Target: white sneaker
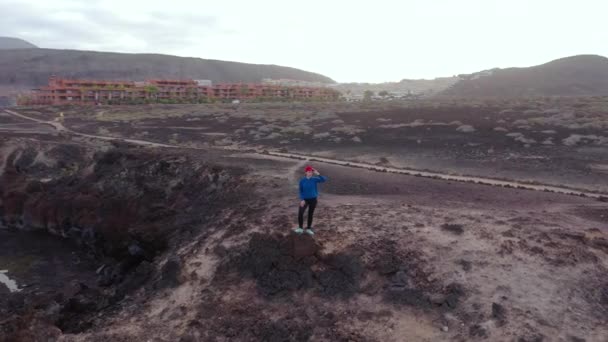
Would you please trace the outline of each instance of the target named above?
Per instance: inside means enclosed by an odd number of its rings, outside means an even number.
[[[301,228],[299,227],[295,229],[294,232],[298,234],[301,234],[305,231]]]
[[[306,229],[305,232],[309,235],[313,236],[315,234],[313,230],[311,229]]]

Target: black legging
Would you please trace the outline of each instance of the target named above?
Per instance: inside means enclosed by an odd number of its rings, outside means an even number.
[[[303,219],[304,211],[308,208],[308,223],[307,227],[309,230],[312,226],[313,216],[317,203],[317,198],[312,198],[314,199],[305,199],[305,205],[299,207],[298,220],[300,229],[302,226],[303,228]]]

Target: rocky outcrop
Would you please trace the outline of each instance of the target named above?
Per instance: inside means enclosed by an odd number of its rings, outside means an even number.
[[[135,255],[148,259],[166,247],[171,235],[187,224],[200,221],[224,200],[228,199],[239,183],[232,175],[230,171],[181,156],[152,153],[130,148],[114,148],[104,152],[93,153],[73,146],[61,146],[45,151],[36,151],[35,146],[27,146],[15,150],[8,154],[0,180],[0,209],[2,225],[6,227],[42,230],[71,239],[100,255],[109,256],[120,259],[130,255]],[[176,213],[180,213],[180,221],[176,221]]]
[[[174,241],[193,234],[204,234],[208,222],[225,207],[238,203],[247,184],[240,179],[240,170],[223,168],[185,154],[175,154],[118,146],[102,151],[91,150],[75,145],[44,146],[32,141],[13,146],[0,146],[0,211],[1,229],[37,230],[72,240],[98,263],[96,286],[88,286],[75,279],[62,289],[15,293],[0,300],[0,341],[52,341],[63,332],[78,332],[88,329],[93,315],[112,307],[130,293],[146,285],[159,289],[178,286],[183,280],[181,260],[170,250]]]

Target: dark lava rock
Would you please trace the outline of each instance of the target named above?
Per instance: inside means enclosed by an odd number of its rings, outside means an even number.
[[[130,256],[139,258],[139,257],[143,258],[145,254],[145,251],[140,247],[138,243],[134,242],[128,246],[128,252]]]
[[[24,148],[13,153],[5,171],[0,177],[0,200],[3,205],[2,217],[9,225],[18,226],[26,225],[30,228],[43,230],[72,239],[90,249],[97,255],[103,255],[121,261],[127,256],[137,259],[151,260],[166,249],[168,241],[177,228],[188,227],[194,222],[215,213],[217,208],[229,203],[233,205],[243,198],[241,188],[238,194],[233,189],[249,186],[237,181],[240,170],[198,163],[187,157],[158,152],[148,152],[124,146],[91,155],[80,148],[52,148],[49,152],[37,145],[36,149]],[[65,160],[70,173],[45,170],[45,176],[54,176],[52,181],[42,184],[35,180],[38,171],[30,165],[38,153],[45,153],[50,159]],[[168,183],[176,184],[167,188]]]
[[[180,337],[179,342],[196,342],[197,340],[198,339],[193,336],[189,335],[185,335]]]
[[[457,235],[459,235],[463,234],[464,230],[462,225],[458,224],[450,224],[446,223],[441,226],[442,229]]]
[[[568,339],[569,342],[585,342],[587,341],[583,338],[578,337],[574,336],[569,336]]]
[[[23,172],[34,163],[34,161],[38,153],[35,149],[29,147],[24,149],[19,153],[19,151],[16,151],[12,154],[16,154],[20,157],[18,157],[11,155],[9,157],[9,163],[10,161],[18,172]],[[11,156],[13,160],[11,160]]]
[[[399,271],[403,271],[409,268],[404,262],[412,261],[412,258],[400,251],[397,245],[397,242],[389,239],[383,239],[373,243],[368,247],[375,251],[374,259],[371,265],[372,269],[380,274],[385,276],[394,274]]]
[[[276,237],[257,233],[254,234],[249,242],[247,250],[235,258],[232,262],[242,276],[250,276],[257,280],[258,288],[262,294],[271,296],[286,291],[291,291],[311,286],[312,282],[312,272],[310,268],[311,262],[309,259],[299,261],[294,258],[294,244],[297,237]]]
[[[539,255],[543,255],[544,253],[544,249],[540,248],[542,247],[535,246],[531,248],[530,247],[530,252],[533,254]]]
[[[135,269],[135,270],[127,274],[122,282],[119,286],[119,291],[121,298],[128,293],[135,290],[140,287],[143,286],[153,273],[154,271],[154,266],[150,262],[146,261],[142,261]]]
[[[5,284],[1,283],[0,284],[0,296],[4,297],[8,296],[11,292],[7,286]]]
[[[523,336],[518,339],[518,342],[543,342],[545,337],[545,336],[541,334],[533,334],[529,335]]]
[[[359,288],[359,281],[363,270],[358,256],[347,254],[335,254],[319,257],[317,252],[319,248],[314,239],[307,236],[294,235],[284,236],[276,236],[254,233],[251,238],[247,247],[243,252],[228,258],[226,262],[218,268],[217,277],[218,281],[227,280],[231,269],[235,268],[242,277],[251,277],[255,279],[260,292],[268,297],[283,294],[302,289],[315,288],[322,294],[328,296],[352,296]],[[318,271],[313,272],[313,264]]]
[[[607,253],[608,253],[608,240],[604,238],[601,238],[597,237],[592,240],[592,246],[598,249],[602,250]]]
[[[104,299],[103,295],[99,290],[81,285],[80,291],[74,296],[67,299],[60,311],[60,316],[57,320],[56,324],[62,331],[70,333],[78,333],[90,328],[91,324],[92,324],[90,320],[85,318],[87,313],[96,312],[107,305],[107,301]]]
[[[307,235],[296,235],[295,233],[289,236],[290,246],[290,254],[296,259],[301,259],[305,257],[309,257],[314,256],[317,252],[319,248],[313,238]]]
[[[410,281],[409,277],[405,271],[398,271],[392,276],[390,280],[391,282],[391,286],[402,287],[406,287],[410,285]]]
[[[297,326],[287,320],[282,320],[275,322],[271,322],[258,326],[253,329],[253,335],[261,341],[281,342],[286,341],[309,341],[312,334],[312,327],[304,326]]]
[[[472,263],[470,261],[464,260],[460,260],[456,262],[460,265],[462,265],[461,266],[463,270],[468,272],[469,271],[472,269]]]
[[[100,286],[106,287],[121,281],[123,275],[121,271],[121,267],[118,265],[114,266],[109,266],[103,268],[100,275],[98,276],[97,283]]]
[[[604,285],[606,286],[601,290],[600,300],[600,303],[608,308],[608,285]]]
[[[161,271],[161,277],[158,284],[160,288],[166,288],[170,287],[172,288],[176,287],[180,285],[182,281],[181,276],[181,260],[176,256],[171,256],[163,267]]]
[[[458,305],[461,299],[465,294],[464,288],[461,284],[455,283],[450,283],[446,288],[446,296],[444,302],[444,307],[448,309],[455,309]]]
[[[222,258],[226,256],[227,254],[227,248],[222,245],[218,245],[213,248],[213,253],[215,253],[218,257]]]
[[[384,299],[395,304],[415,307],[418,308],[431,308],[431,301],[427,295],[421,290],[413,288],[391,286],[385,294]]]
[[[469,331],[469,335],[473,337],[479,337],[486,338],[488,337],[488,333],[487,332],[481,325],[477,324],[470,327]]]
[[[498,321],[500,325],[504,325],[505,324],[507,319],[506,314],[506,309],[501,305],[497,303],[492,303],[492,317]]]
[[[317,278],[321,287],[321,293],[324,295],[333,296],[338,295],[347,297],[353,295],[359,288],[359,282],[363,269],[361,264],[357,258],[346,254],[336,254],[334,255],[330,255],[325,261],[328,267],[317,275]]]
[[[213,335],[219,335],[231,341],[254,341],[289,342],[300,342],[309,341],[313,333],[313,329],[310,325],[296,323],[294,320],[284,319],[273,321],[265,317],[250,317],[239,317],[235,320],[231,319],[224,319],[219,327],[212,327]]]
[[[176,287],[183,281],[182,266],[179,257],[171,257],[158,273],[150,261],[168,250],[170,240],[192,238],[186,234],[197,223],[208,221],[229,203],[233,207],[246,199],[250,185],[237,179],[243,171],[236,167],[217,167],[200,160],[164,151],[149,151],[124,145],[108,151],[92,154],[93,149],[88,147],[49,147],[36,145],[36,148],[21,148],[10,155],[0,177],[0,222],[5,226],[24,227],[69,238],[93,257],[105,264],[98,269],[98,283],[106,288],[87,287],[77,282],[51,290],[41,289],[40,296],[48,299],[33,302],[33,291],[28,290],[25,298],[18,292],[0,300],[0,314],[12,315],[14,311],[17,318],[34,316],[56,324],[65,332],[81,332],[90,326],[99,312],[111,306],[130,292],[146,284],[153,288]],[[58,163],[52,167],[34,162],[40,153]],[[42,183],[35,179],[50,177],[50,181]],[[153,283],[149,281],[154,275],[157,281]],[[3,327],[0,322],[0,342]]]
[[[378,271],[382,275],[388,275],[393,274],[399,271],[403,266],[403,261],[399,259],[397,255],[386,255],[385,257],[379,258],[375,264],[374,269]]]
[[[19,342],[58,341],[62,335],[62,331],[57,327],[43,320],[35,318],[26,321],[22,320],[21,321],[17,320],[14,325],[6,332],[0,325],[0,342]]]
[[[501,235],[505,237],[515,237],[515,233],[513,229],[509,229],[509,230],[502,232]]]
[[[313,280],[311,271],[305,267],[298,266],[296,263],[284,262],[268,270],[264,275],[257,278],[258,288],[266,295],[276,295],[285,291],[294,291],[300,289],[307,288],[312,285]]]
[[[86,289],[86,286],[76,280],[73,280],[64,285],[60,292],[61,298],[71,298],[77,295],[81,290]]]
[[[77,314],[82,313],[92,310],[96,309],[96,303],[90,298],[84,296],[74,297],[69,299],[67,303],[62,310]]]

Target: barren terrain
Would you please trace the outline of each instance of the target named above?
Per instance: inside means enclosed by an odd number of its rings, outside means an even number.
[[[167,106],[71,108],[20,108],[15,111],[45,122],[65,113],[64,125],[74,132],[155,142],[174,146],[166,147],[97,139],[55,129],[50,125],[8,115],[0,115],[0,207],[4,253],[0,253],[0,269],[18,284],[20,293],[1,286],[0,340],[121,341],[606,341],[608,337],[608,204],[593,198],[425,178],[312,162],[330,180],[322,185],[313,238],[292,235],[297,209],[297,181],[306,162],[255,152],[266,149],[300,153],[375,164],[550,184],[605,193],[606,119],[602,99],[585,99],[474,103],[460,105],[419,103],[391,108],[312,104],[244,105],[237,109],[220,106]],[[74,259],[61,252],[51,265],[44,250],[27,247],[38,238],[57,251],[73,251]],[[60,283],[53,276],[74,275],[74,281]],[[55,267],[53,274],[41,273],[41,267]],[[44,235],[30,239],[30,229]]]
[[[592,191],[608,192],[607,170],[608,140],[608,105],[605,97],[583,98],[550,98],[511,100],[472,100],[416,101],[397,104],[245,104],[237,108],[219,105],[173,106],[169,105],[84,108],[24,108],[17,112],[46,120],[55,119],[59,112],[64,112],[66,126],[78,132],[145,140],[190,147],[213,146],[278,150],[374,164],[440,172],[572,187]]]

